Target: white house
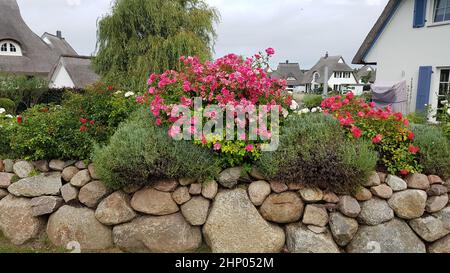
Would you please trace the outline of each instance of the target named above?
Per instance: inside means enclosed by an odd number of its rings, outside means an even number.
[[[342,56],[329,56],[328,53],[318,61],[304,76],[302,82],[305,86],[306,92],[311,92],[319,90],[325,82],[325,66],[328,68],[328,77],[326,80],[328,82],[328,86],[334,91],[343,92],[351,91],[358,95],[363,93],[363,85],[359,83],[352,68],[347,64]]]
[[[377,64],[377,84],[391,83],[406,81],[410,99],[408,108],[409,112],[426,110],[426,105],[431,105],[432,109],[436,109],[440,101],[444,100],[449,91],[450,77],[450,1],[446,0],[390,0],[380,17],[366,38],[353,61],[354,64]]]
[[[302,85],[302,81],[304,76],[304,74],[300,67],[299,63],[292,63],[287,60],[285,63],[279,63],[277,70],[270,72],[271,78],[277,79],[281,79],[286,80],[287,86],[287,91],[300,92],[305,92],[305,85]]]

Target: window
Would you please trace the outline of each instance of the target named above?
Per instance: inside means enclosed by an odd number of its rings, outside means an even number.
[[[438,111],[442,111],[443,107],[444,107],[443,102],[447,100],[450,93],[450,69],[442,69],[440,73],[440,80],[438,96]]]
[[[316,72],[315,74],[314,72],[314,76],[313,79],[314,77],[314,82],[317,82],[319,79],[320,78],[320,74]]]
[[[434,22],[438,22],[449,21],[450,19],[450,0],[437,0],[435,1],[434,14]]]
[[[9,56],[22,56],[22,52],[21,48],[19,44],[13,41],[5,40],[1,41],[0,42],[0,55]]]

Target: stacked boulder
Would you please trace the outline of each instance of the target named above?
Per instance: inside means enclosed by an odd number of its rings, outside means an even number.
[[[213,252],[249,252],[272,253],[283,252],[302,253],[379,252],[450,253],[450,215],[449,196],[450,180],[445,182],[437,176],[411,175],[404,180],[400,177],[374,172],[368,181],[362,181],[362,186],[350,195],[339,195],[322,189],[306,187],[300,183],[285,183],[281,181],[268,181],[254,168],[248,173],[241,168],[226,169],[214,180],[200,181],[194,178],[160,180],[147,187],[131,186],[118,191],[111,191],[101,182],[96,174],[94,165],[79,161],[63,161],[59,160],[31,162],[24,161],[0,160],[0,230],[12,243],[20,245],[46,233],[51,242],[64,248],[74,242],[79,243],[82,251],[94,251],[117,248],[127,252],[194,252],[206,243]]]

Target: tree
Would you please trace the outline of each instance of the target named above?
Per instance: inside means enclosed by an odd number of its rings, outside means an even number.
[[[144,90],[149,73],[160,73],[168,69],[179,69],[179,57],[184,55],[189,56],[197,55],[202,61],[211,58],[212,50],[216,36],[214,24],[219,21],[218,11],[208,6],[203,0],[116,0],[112,8],[112,13],[101,18],[98,23],[97,42],[97,56],[94,60],[94,66],[97,72],[102,75],[105,81],[113,83],[118,87],[137,90]]]

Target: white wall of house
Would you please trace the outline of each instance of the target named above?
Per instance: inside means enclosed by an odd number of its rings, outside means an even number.
[[[352,84],[356,84],[358,83],[353,73],[349,72],[350,73],[350,77],[348,78],[339,78],[335,77],[335,73],[332,75],[328,82],[328,84],[332,89],[334,85],[341,85]]]
[[[433,17],[435,0],[429,0],[427,10],[427,22],[424,28],[413,28],[414,0],[405,0],[400,3],[391,20],[367,54],[365,62],[377,62],[377,83],[388,83],[406,80],[408,88],[411,98],[409,104],[409,109],[411,112],[415,111],[419,70],[419,66],[433,66],[433,73],[431,83],[431,91],[429,104],[435,109],[437,106],[437,95],[439,87],[440,68],[450,67],[450,20],[445,23],[433,23]]]
[[[50,89],[51,88],[74,88],[75,86],[70,76],[65,68],[62,64],[59,64],[54,73],[49,84]]]

